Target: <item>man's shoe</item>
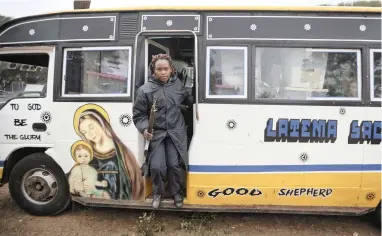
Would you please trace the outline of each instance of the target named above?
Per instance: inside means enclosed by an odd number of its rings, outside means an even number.
[[[176,194],[175,196],[174,194],[174,203],[177,208],[181,208],[183,205],[183,198],[180,194]]]
[[[159,208],[161,201],[161,195],[159,194],[154,194],[152,203],[152,207],[156,209]]]

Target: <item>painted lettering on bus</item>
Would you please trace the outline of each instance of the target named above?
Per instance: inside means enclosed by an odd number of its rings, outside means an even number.
[[[22,126],[27,126],[27,119],[14,119],[14,126],[18,127],[19,126],[24,127]]]
[[[14,134],[6,134],[4,135],[7,141],[8,140],[36,140],[41,141],[41,135],[20,135],[18,136]]]
[[[269,118],[266,124],[266,127],[264,131],[264,140],[267,142],[280,141],[295,142],[299,141],[300,142],[330,142],[334,143],[337,138],[337,120],[333,120],[313,119],[314,120],[306,119],[291,119],[281,118],[277,120],[275,130],[273,127],[273,118]]]
[[[28,110],[41,110],[41,107],[43,107],[39,104],[31,103],[33,104],[28,104],[27,107]]]
[[[20,140],[36,140],[41,141],[41,135],[20,135]]]
[[[7,141],[8,140],[17,140],[18,139],[17,135],[4,134],[6,135],[4,135]]]
[[[255,189],[240,188],[236,189],[231,187],[223,189],[222,190],[218,188],[212,190],[208,192],[208,196],[215,198],[220,195],[229,196],[233,194],[235,195],[239,195],[243,196],[246,195],[253,196],[257,196],[262,195],[262,193],[259,189],[253,188]]]
[[[351,144],[361,144],[365,142],[373,144],[380,144],[381,142],[381,121],[363,121],[359,124],[359,120],[353,120],[350,125],[350,132],[348,138],[348,143]]]
[[[278,193],[279,196],[297,196],[295,197],[302,196],[323,197],[325,198],[331,195],[333,191],[332,189],[328,188],[298,188],[294,189],[280,189],[280,191]]]
[[[10,104],[12,110],[19,110],[19,104]]]

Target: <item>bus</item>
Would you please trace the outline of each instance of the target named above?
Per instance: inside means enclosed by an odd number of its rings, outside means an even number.
[[[0,27],[0,88],[2,92],[0,111],[0,173],[2,185],[7,184],[12,198],[27,213],[40,216],[61,214],[73,202],[94,207],[106,207],[151,209],[152,189],[150,179],[139,174],[144,158],[144,139],[133,124],[132,109],[137,89],[146,82],[149,75],[148,67],[153,55],[163,52],[172,56],[179,80],[194,97],[193,105],[181,107],[187,127],[188,153],[184,175],[184,207],[177,209],[167,194],[159,210],[226,212],[256,212],[334,215],[361,215],[372,213],[380,223],[381,190],[381,13],[379,8],[357,7],[206,7],[140,7],[109,9],[87,9],[49,13],[15,19]]]

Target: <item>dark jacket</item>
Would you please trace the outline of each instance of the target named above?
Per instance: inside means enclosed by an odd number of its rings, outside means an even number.
[[[148,121],[154,95],[157,97],[157,110],[155,116],[153,138],[150,143],[149,152],[150,153],[159,145],[167,135],[171,138],[179,153],[180,154],[183,167],[187,169],[188,164],[187,139],[186,127],[183,115],[181,111],[181,104],[185,104],[191,106],[193,103],[193,99],[191,94],[189,94],[181,82],[177,77],[171,77],[166,84],[165,84],[155,77],[151,76],[148,81],[137,90],[135,102],[133,108],[133,121],[139,132],[143,134],[144,130],[148,128]],[[151,154],[149,154],[149,159]]]

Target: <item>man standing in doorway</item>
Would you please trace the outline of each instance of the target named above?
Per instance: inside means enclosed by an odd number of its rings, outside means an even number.
[[[181,110],[181,104],[192,105],[193,101],[192,95],[188,93],[181,82],[176,76],[176,71],[173,65],[171,57],[166,54],[158,54],[152,58],[150,65],[150,77],[148,81],[137,90],[136,99],[133,108],[133,120],[135,125],[138,130],[147,140],[151,140],[149,150],[147,161],[149,168],[149,176],[151,177],[153,185],[153,200],[152,204],[153,208],[158,208],[161,202],[165,189],[164,180],[167,176],[169,191],[173,197],[176,207],[182,207],[183,203],[181,180],[183,171],[181,167],[186,170],[187,148],[187,136],[184,119]],[[154,132],[151,134],[147,132],[149,115],[154,96],[157,98],[157,110],[153,128]]]

